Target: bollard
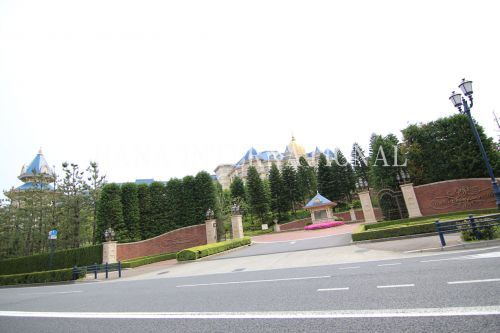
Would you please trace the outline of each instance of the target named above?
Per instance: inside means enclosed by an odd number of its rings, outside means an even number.
[[[72,272],[72,280],[76,280],[77,279],[78,271],[77,266],[74,266]]]
[[[440,222],[438,219],[435,223],[436,228],[439,235],[440,240],[443,247],[446,246],[446,242],[445,241],[443,232],[441,231],[441,227]]]
[[[119,278],[121,278],[121,261],[118,261],[118,270]]]
[[[108,264],[106,261],[105,266],[105,278],[108,279]]]
[[[479,240],[481,239],[481,235],[478,229],[477,228],[477,224],[476,226],[475,220],[473,216],[474,215],[469,215],[469,221],[474,234],[475,235],[477,240]]]

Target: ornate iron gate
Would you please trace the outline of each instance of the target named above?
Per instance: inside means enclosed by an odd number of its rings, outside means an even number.
[[[395,191],[391,189],[384,189],[379,191],[377,195],[379,205],[385,220],[394,220],[408,218],[408,213],[404,198],[401,191]]]

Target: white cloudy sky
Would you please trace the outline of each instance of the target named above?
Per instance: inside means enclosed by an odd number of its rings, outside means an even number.
[[[498,1],[232,1],[51,1],[0,1],[0,190],[21,183],[16,178],[23,163],[29,163],[41,146],[49,163],[59,166],[65,160],[84,164],[96,159],[111,181],[132,181],[137,178],[169,179],[206,170],[211,172],[219,163],[235,163],[249,147],[283,151],[292,134],[309,150],[339,147],[347,153],[355,140],[366,146],[371,133],[397,133],[409,123],[424,122],[455,113],[447,97],[464,76],[473,80],[476,93],[475,117],[491,136],[497,136],[492,110],[500,111],[500,26]]]

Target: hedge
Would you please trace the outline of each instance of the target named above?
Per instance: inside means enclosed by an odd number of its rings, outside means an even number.
[[[122,262],[122,268],[133,268],[144,265],[158,262],[168,260],[175,259],[177,254],[177,253],[173,252],[175,253],[167,253],[158,255],[142,257],[129,260]]]
[[[72,271],[71,267],[66,269],[62,269],[30,273],[17,274],[5,275],[0,275],[0,285],[30,284],[35,283],[42,283],[53,282],[68,281],[72,280]],[[79,278],[84,277],[84,272],[81,272]]]
[[[218,253],[242,246],[249,245],[251,241],[250,237],[246,237],[239,239],[231,240],[215,243],[201,246],[189,248],[181,251],[177,253],[177,260],[180,261],[194,260],[210,255]]]
[[[431,223],[419,224],[401,227],[397,227],[377,230],[370,230],[352,234],[353,241],[359,241],[377,239],[410,235],[418,234],[431,233],[435,233],[436,231],[435,225],[432,221]]]
[[[82,248],[55,251],[54,254],[52,264],[52,269],[61,269],[75,266],[84,266],[102,262],[102,245],[94,245],[96,246],[80,247]],[[7,259],[0,261],[0,275],[27,273],[45,271],[49,268],[49,262],[50,254],[48,253],[39,254],[30,256]]]

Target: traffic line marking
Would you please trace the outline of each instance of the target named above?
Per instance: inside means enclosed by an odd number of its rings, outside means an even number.
[[[481,307],[460,307],[438,308],[391,309],[363,310],[305,311],[283,311],[249,312],[40,312],[18,311],[0,311],[0,317],[56,318],[115,319],[210,319],[305,319],[328,318],[383,318],[406,317],[437,317],[460,316],[475,316],[500,315],[500,306],[485,306]]]
[[[402,284],[400,285],[385,285],[377,286],[377,288],[400,288],[408,287],[412,287],[416,286],[413,284]]]
[[[492,279],[489,279],[475,280],[457,281],[447,282],[447,284],[460,284],[477,283],[493,282],[497,282],[500,281],[500,278],[496,278]]]
[[[338,291],[349,290],[349,287],[342,287],[338,288],[329,288],[317,289],[318,292],[327,291]]]
[[[76,291],[70,291],[52,292],[42,292],[26,293],[22,293],[19,295],[46,295],[63,294],[81,293],[84,291],[78,290]]]
[[[380,267],[387,266],[393,266],[403,264],[401,263],[389,263],[387,264],[382,264],[376,265]]]
[[[314,279],[320,279],[329,278],[332,276],[311,276],[309,277],[305,277],[287,278],[275,279],[253,280],[238,281],[226,282],[204,283],[200,284],[195,284],[177,285],[176,288],[191,287],[204,286],[223,285],[239,284],[260,283],[268,282],[287,281],[305,280]]]
[[[359,266],[352,266],[348,267],[343,267],[339,268],[340,270],[353,269],[357,269],[361,267]]]

